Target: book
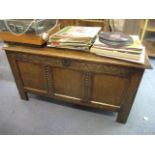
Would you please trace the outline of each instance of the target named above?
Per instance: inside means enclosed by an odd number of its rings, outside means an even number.
[[[94,27],[78,26],[68,26],[59,31],[55,34],[54,35],[55,38],[60,38],[58,37],[65,38],[73,38],[78,39],[76,38],[80,39],[84,38],[85,39],[89,39],[95,37],[97,33],[101,30],[101,27]]]
[[[93,42],[95,37],[96,37],[98,33],[101,29],[101,27],[96,27],[78,26],[67,26],[53,35],[49,37],[48,44],[47,42],[47,47],[65,48],[71,49],[84,50],[88,50],[91,46]]]
[[[65,49],[76,50],[89,52],[90,50],[90,48],[89,47],[81,46],[68,46],[70,45],[66,46],[68,45],[64,46],[59,46],[49,45],[48,43],[47,47],[51,47],[56,48]]]
[[[133,43],[130,45],[125,46],[121,47],[116,47],[116,48],[112,46],[107,45],[104,43],[100,42],[99,37],[97,37],[93,45],[90,50],[90,52],[97,55],[102,56],[118,59],[126,61],[138,63],[143,64],[145,59],[145,47],[141,44],[139,39],[138,36],[131,36],[133,39]]]
[[[142,64],[144,64],[145,56],[145,49],[142,50],[141,54],[135,54],[121,53],[117,51],[101,50],[102,49],[93,48],[93,46],[90,50],[90,52],[100,56],[103,56],[111,58],[118,59],[131,62]]]

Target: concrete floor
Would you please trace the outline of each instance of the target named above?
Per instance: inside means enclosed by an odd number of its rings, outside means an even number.
[[[136,97],[135,102],[131,111],[127,124],[123,125],[115,122],[116,116],[117,114],[115,113],[83,107],[67,103],[64,103],[41,97],[33,95],[29,95],[31,99],[27,102],[20,99],[7,59],[5,53],[0,51],[0,134],[2,135],[33,134],[31,135],[46,134],[55,134],[59,135],[66,134],[91,134],[101,134],[106,135],[117,134],[155,134],[155,70],[146,70],[144,75]],[[151,62],[153,67],[155,67],[155,60],[152,59]],[[145,121],[144,117],[149,118]]]

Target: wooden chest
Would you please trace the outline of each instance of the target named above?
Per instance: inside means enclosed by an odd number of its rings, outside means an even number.
[[[27,93],[32,93],[49,97],[60,100],[68,101],[69,102],[86,106],[106,109],[111,111],[118,112],[117,121],[123,123],[125,123],[128,117],[131,108],[139,85],[143,74],[144,70],[151,67],[146,55],[145,65],[140,65],[97,56],[92,54],[83,52],[67,50],[63,50],[51,48],[36,48],[21,46],[12,46],[14,45],[4,48],[7,54],[8,59],[10,63],[21,98],[28,101]]]

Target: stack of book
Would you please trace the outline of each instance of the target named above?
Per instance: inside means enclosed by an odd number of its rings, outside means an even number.
[[[90,48],[90,52],[100,56],[103,56],[118,59],[126,61],[128,61],[143,64],[145,59],[145,48],[141,43],[138,36],[136,35],[130,35],[130,36],[132,39],[132,43],[130,45],[118,46],[110,46],[110,45],[105,43],[99,39],[99,35],[96,39],[91,49]]]
[[[47,45],[49,47],[65,48],[69,49],[82,50],[86,50],[86,51],[90,49],[90,47],[92,44],[95,38],[101,29],[101,27],[93,27],[75,26],[67,26],[53,35],[49,37],[49,39]]]

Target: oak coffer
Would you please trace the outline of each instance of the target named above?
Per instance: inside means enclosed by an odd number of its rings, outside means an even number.
[[[116,112],[118,113],[117,120],[118,122],[125,123],[128,117],[131,108],[139,85],[143,74],[144,70],[151,67],[147,55],[145,59],[145,64],[141,65],[132,63],[125,62],[108,58],[100,57],[94,55],[90,53],[68,50],[41,47],[37,48],[33,47],[19,46],[11,45],[4,48],[6,52],[21,98],[28,101],[28,97],[27,93],[32,93],[49,97],[56,99],[65,101],[86,106],[105,109]]]

